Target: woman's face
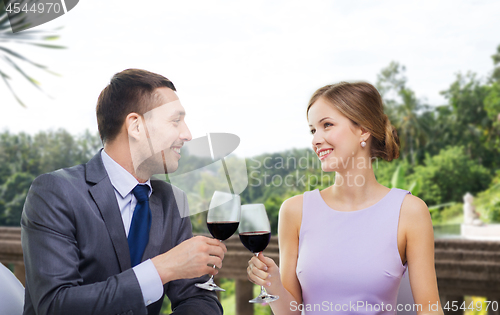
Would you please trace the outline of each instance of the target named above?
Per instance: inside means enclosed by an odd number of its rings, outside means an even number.
[[[320,97],[310,108],[308,114],[308,120],[310,129],[313,136],[312,143],[313,150],[315,151],[321,162],[322,170],[326,172],[337,171],[344,169],[352,169],[358,163],[361,149],[369,149],[368,146],[362,148],[360,144],[362,140],[367,141],[369,134],[363,133],[360,127],[355,125],[334,106],[323,98]]]

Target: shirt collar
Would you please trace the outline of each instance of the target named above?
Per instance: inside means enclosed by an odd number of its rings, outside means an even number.
[[[133,189],[139,183],[136,178],[115,161],[102,149],[101,155],[104,166],[109,177],[112,185],[124,199]],[[149,178],[145,184],[148,185],[150,189],[149,196],[151,196],[152,191],[152,187]]]

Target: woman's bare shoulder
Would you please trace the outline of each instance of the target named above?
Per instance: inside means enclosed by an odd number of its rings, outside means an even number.
[[[427,216],[429,214],[429,210],[427,205],[423,200],[418,197],[411,194],[407,194],[405,197],[401,206],[401,212],[406,216],[413,217],[413,218],[422,216],[423,215]]]
[[[417,230],[428,226],[432,227],[432,222],[429,210],[427,204],[423,200],[416,196],[409,194],[405,196],[401,208],[400,221],[406,226],[408,230]]]
[[[282,212],[283,211],[293,212],[300,211],[301,213],[303,201],[303,195],[301,194],[302,195],[297,195],[289,198],[284,201],[281,207]]]
[[[300,225],[302,218],[302,213],[303,195],[297,195],[287,199],[282,203],[279,214],[279,220],[286,225],[294,224],[295,226]]]

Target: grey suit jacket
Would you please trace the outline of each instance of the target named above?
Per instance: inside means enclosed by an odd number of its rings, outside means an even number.
[[[24,314],[76,315],[95,314],[111,315],[118,314],[159,314],[163,298],[146,308],[137,278],[132,270],[127,239],[116,197],[99,152],[88,163],[42,175],[35,179],[28,193],[21,220],[22,232],[22,244],[26,269],[26,282]],[[188,207],[186,196],[181,190],[162,181],[152,180],[153,193],[150,198],[150,207],[153,215],[149,241],[144,253],[143,261],[165,252],[192,236],[190,217],[181,218],[179,210],[186,212]],[[174,314],[222,314],[222,308],[214,293],[196,288],[194,283],[207,281],[207,277],[168,282],[164,287],[164,291],[171,301]],[[183,201],[176,205],[176,200]]]

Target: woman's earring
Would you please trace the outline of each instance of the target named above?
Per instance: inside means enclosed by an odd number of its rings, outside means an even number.
[[[366,146],[366,142],[363,140],[362,139],[361,146],[364,148]]]

